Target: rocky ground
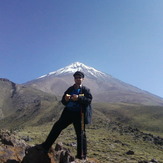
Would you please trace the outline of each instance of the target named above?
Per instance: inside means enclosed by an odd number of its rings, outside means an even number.
[[[75,159],[74,155],[73,148],[74,147],[70,148],[72,143],[71,128],[70,128],[62,134],[59,141],[64,143],[56,143],[47,155],[45,152],[40,149],[38,149],[36,145],[29,144],[27,143],[32,142],[32,138],[28,136],[20,136],[18,132],[6,130],[0,130],[0,163],[79,163],[83,162],[88,163],[145,163],[163,163],[161,160],[163,160],[162,154],[163,150],[163,141],[162,137],[154,136],[151,134],[144,133],[135,128],[124,126],[114,122],[115,123],[109,123],[110,132],[107,131],[102,129],[98,129],[98,133],[94,127],[89,128],[87,131],[88,137],[91,139],[88,139],[89,152],[88,159],[84,161],[82,160]],[[69,137],[65,140],[67,132],[69,132]],[[64,141],[70,142],[66,145]],[[37,133],[36,128],[32,129]]]
[[[94,159],[80,160],[74,158],[69,150],[64,148],[63,147],[61,144],[57,144],[55,148],[56,149],[51,149],[47,155],[44,151],[43,151],[37,148],[37,146],[33,146],[29,145],[23,140],[18,137],[15,132],[11,133],[10,131],[6,130],[0,130],[0,163],[79,163],[83,162],[88,163],[99,163],[99,161]]]

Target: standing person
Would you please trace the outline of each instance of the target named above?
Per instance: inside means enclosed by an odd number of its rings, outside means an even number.
[[[92,112],[91,106],[92,96],[89,89],[86,87],[82,85],[82,83],[84,79],[84,73],[78,71],[73,74],[74,78],[75,84],[67,89],[64,94],[61,101],[62,103],[65,107],[59,119],[54,125],[51,130],[46,140],[42,145],[43,148],[47,151],[48,151],[57,138],[61,132],[61,131],[67,127],[71,124],[73,124],[77,138],[77,153],[76,158],[81,159],[85,159],[87,154],[87,143],[85,131],[85,124],[89,124],[91,122]]]

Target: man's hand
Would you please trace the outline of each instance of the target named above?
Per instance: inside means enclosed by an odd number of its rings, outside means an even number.
[[[75,94],[71,96],[71,100],[76,101],[78,100],[78,95],[75,95]]]
[[[70,100],[71,96],[72,95],[66,94],[65,96],[65,100],[68,101]]]

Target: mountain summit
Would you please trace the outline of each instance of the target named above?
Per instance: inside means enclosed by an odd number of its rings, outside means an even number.
[[[84,64],[79,62],[75,62],[65,67],[53,72],[48,73],[47,75],[42,75],[44,76],[39,77],[40,79],[52,75],[58,76],[71,74],[77,72],[75,71],[80,71],[84,72],[85,76],[89,77],[100,78],[104,78],[108,76],[104,73],[99,71],[92,67],[87,66]]]
[[[76,62],[67,66],[56,71],[51,72],[36,79],[25,83],[25,85],[29,85],[35,88],[43,91],[49,93],[53,94],[57,96],[62,96],[65,90],[70,86],[74,84],[73,76],[74,72],[79,71],[80,71],[84,72],[85,76],[83,84],[90,88],[94,98],[93,97],[94,101],[101,102],[110,102],[117,103],[121,102],[130,103],[136,103],[150,105],[163,105],[163,99],[150,93],[140,89],[136,87],[119,80],[107,74],[97,70],[95,68],[87,66],[82,63],[78,62]]]

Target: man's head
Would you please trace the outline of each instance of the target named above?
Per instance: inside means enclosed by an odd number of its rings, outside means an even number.
[[[76,71],[73,76],[74,76],[74,78],[77,76],[83,78],[84,78],[84,73],[80,71]]]
[[[73,76],[74,76],[74,80],[76,85],[80,86],[81,84],[84,79],[84,73],[80,71],[76,71]]]

